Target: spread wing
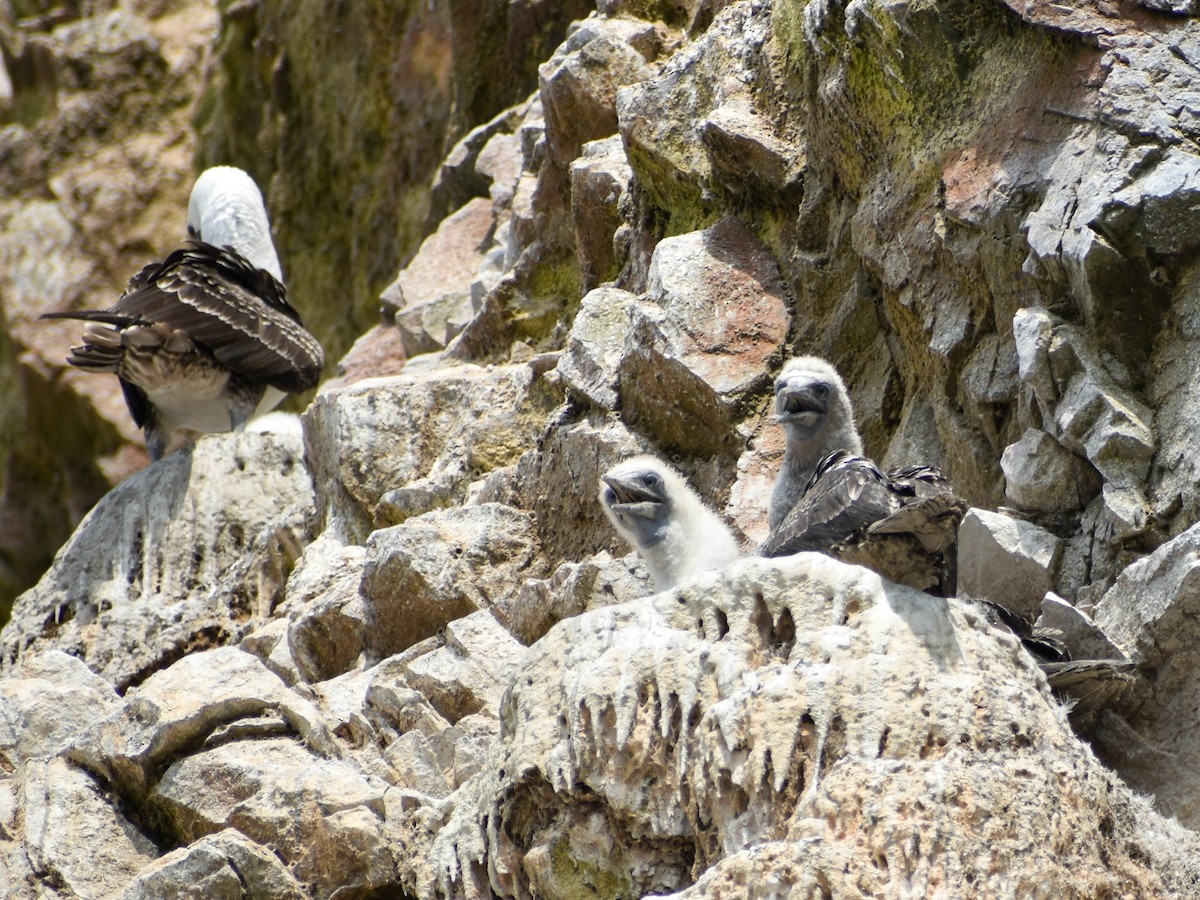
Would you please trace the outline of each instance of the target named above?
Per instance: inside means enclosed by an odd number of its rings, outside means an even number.
[[[106,314],[102,321],[160,322],[187,332],[194,341],[204,345],[221,364],[255,383],[265,383],[285,392],[303,391],[316,385],[324,360],[322,347],[303,326],[295,309],[287,302],[285,288],[272,275],[250,264],[236,252],[198,241],[189,241],[187,246],[170,254],[164,261],[147,266],[132,279],[124,294]]]
[[[762,549],[762,555],[767,557],[786,556],[806,550],[826,551],[894,512],[900,507],[901,497],[889,484],[886,476],[871,461],[844,451],[837,451],[824,458],[815,471],[803,496],[768,538]]]

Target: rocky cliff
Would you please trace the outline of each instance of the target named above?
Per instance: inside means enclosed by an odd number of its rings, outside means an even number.
[[[0,634],[0,879],[12,897],[859,897],[1195,897],[1200,891],[1200,750],[1196,746],[1200,530],[1196,242],[1200,220],[1200,25],[1189,2],[1055,3],[986,0],[673,2],[336,4],[259,2],[181,7],[134,0],[97,7],[0,8],[0,144],[7,190],[0,211],[0,293],[6,316],[3,547],[14,587],[40,570],[38,557],[110,483]],[[302,415],[302,433],[209,436],[141,472],[114,386],[61,371],[63,335],[32,322],[41,310],[105,302],[140,257],[173,240],[194,166],[240,163],[264,183],[292,297],[340,362]],[[657,595],[595,502],[598,475],[633,450],[668,456],[751,546],[760,539],[782,439],[768,418],[773,376],[791,352],[824,354],[846,375],[869,453],[886,463],[937,463],[974,507],[960,529],[961,598],[935,598],[819,555],[743,560]],[[1025,648],[966,595],[997,600],[1054,630],[1084,659],[1105,659],[1116,675],[1055,694]]]

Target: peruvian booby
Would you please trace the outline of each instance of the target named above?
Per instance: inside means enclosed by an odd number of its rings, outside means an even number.
[[[813,473],[800,500],[769,535],[760,552],[767,557],[785,556],[804,551],[816,551],[867,567],[893,581],[944,595],[954,593],[956,531],[968,505],[953,493],[940,471],[931,466],[907,466],[883,472],[869,459],[838,449],[824,458]]]
[[[116,373],[132,417],[143,431],[151,460],[160,459],[176,432],[216,432],[242,429],[252,416],[269,411],[286,395],[315,387],[325,359],[320,343],[303,327],[298,313],[288,302],[262,196],[250,175],[235,167],[221,166],[204,171],[193,186],[188,211],[189,240],[161,261],[150,264],[132,278],[122,296],[108,310],[53,313],[41,317],[85,320],[81,344],[72,348],[68,363],[84,371]]]
[[[720,568],[739,557],[738,542],[723,521],[707,507],[679,473],[654,456],[642,455],[627,460],[608,470],[601,478],[599,498],[606,514],[616,529],[637,551],[649,568],[657,591],[665,590],[699,572]]]
[[[819,463],[831,452],[842,449],[856,455],[863,452],[861,439],[854,422],[854,414],[848,391],[840,375],[831,364],[817,357],[796,357],[786,363],[775,383],[775,419],[783,428],[787,441],[783,460],[770,500],[768,521],[771,529],[776,529],[801,498]]]

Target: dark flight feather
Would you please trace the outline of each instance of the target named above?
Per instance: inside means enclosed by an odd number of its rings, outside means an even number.
[[[954,495],[939,469],[928,466],[906,466],[883,472],[870,460],[839,449],[823,458],[814,471],[801,498],[768,537],[760,553],[769,558],[806,551],[819,551],[872,569],[891,580],[943,594],[954,592],[954,548],[958,524],[966,510],[966,502]]]
[[[150,264],[133,277],[121,298],[108,310],[46,314],[43,318],[65,318],[106,323],[122,329],[137,325],[163,324],[186,333],[195,343],[205,348],[217,362],[250,383],[262,383],[288,393],[304,391],[317,384],[324,358],[320,344],[302,326],[298,312],[287,302],[285,287],[269,273],[250,264],[235,251],[198,241],[188,241],[186,246],[171,253],[161,262]],[[76,349],[72,364],[98,369],[110,363],[111,351],[95,348],[102,358],[90,361],[86,339],[83,347]]]

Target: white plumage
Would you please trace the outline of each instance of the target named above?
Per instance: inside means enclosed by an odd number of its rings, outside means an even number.
[[[681,475],[661,460],[652,456],[644,455],[629,459],[613,467],[601,477],[600,502],[617,531],[635,548],[650,570],[657,590],[666,590],[698,573],[722,567],[739,557],[738,543],[730,530],[714,511],[709,509]]]

